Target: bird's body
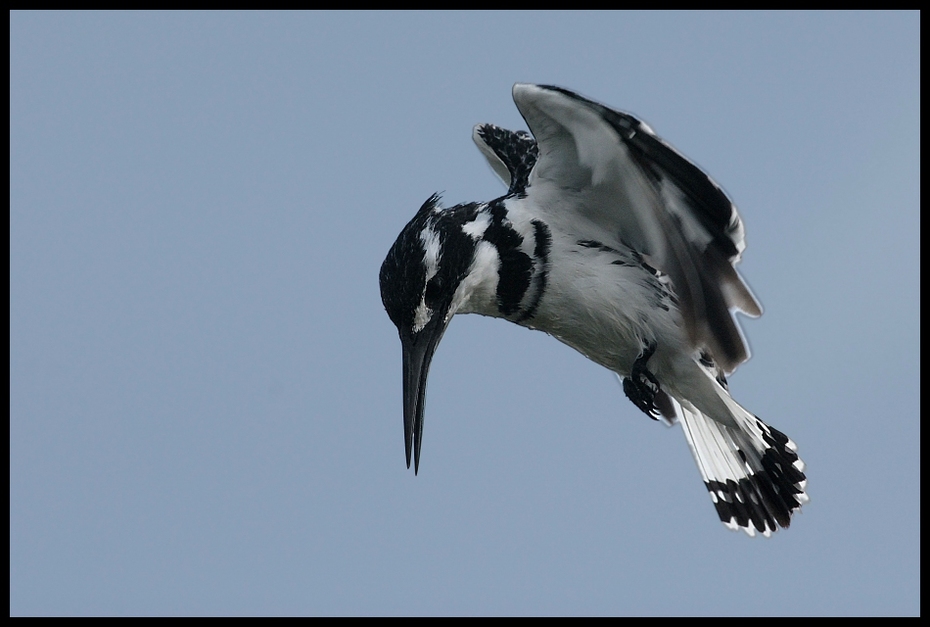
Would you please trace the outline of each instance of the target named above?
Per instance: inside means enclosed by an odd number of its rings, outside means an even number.
[[[637,120],[559,88],[517,84],[513,97],[535,136],[483,124],[475,128],[473,140],[508,187],[508,193],[494,201],[441,208],[437,196],[431,197],[398,237],[381,269],[381,292],[386,309],[399,330],[404,350],[404,409],[408,467],[412,448],[418,466],[427,373],[434,350],[454,313],[474,313],[501,318],[548,333],[623,378],[626,395],[650,417],[682,421],[687,439],[722,520],[730,527],[766,534],[790,523],[790,515],[806,501],[804,470],[793,443],[737,404],[729,395],[725,376],[749,356],[730,308],[758,316],[762,310],[734,267],[744,248],[742,223],[733,205],[716,183]]]
[[[512,198],[502,201],[511,227],[524,240],[520,249],[531,261],[531,273],[523,299],[511,299],[521,304],[513,312],[502,306],[498,294],[500,263],[498,256],[490,252],[477,256],[477,265],[486,264],[490,266],[475,275],[481,278],[457,312],[507,318],[525,327],[542,330],[574,348],[593,361],[624,376],[629,375],[629,369],[642,350],[640,339],[658,335],[676,340],[664,343],[650,363],[652,369],[669,354],[681,352],[686,348],[682,325],[676,324],[677,310],[673,308],[671,296],[661,276],[644,269],[642,257],[627,249],[610,247],[596,240],[558,228],[548,227],[549,249],[546,260],[534,255],[539,237],[533,222],[540,214],[529,209],[527,199]],[[558,263],[549,262],[549,257],[557,257]]]

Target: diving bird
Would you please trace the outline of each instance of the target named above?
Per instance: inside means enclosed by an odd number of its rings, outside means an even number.
[[[399,333],[402,346],[404,434],[407,466],[419,467],[428,370],[437,346],[455,313],[479,313],[543,331],[620,376],[625,395],[650,418],[680,423],[719,518],[729,528],[767,535],[790,524],[792,514],[808,501],[804,467],[793,441],[739,405],[730,395],[726,377],[750,356],[733,311],[760,316],[761,306],[735,268],[745,248],[744,226],[735,206],[716,182],[638,119],[559,87],[516,83],[512,96],[532,134],[481,123],[473,129],[473,140],[508,189],[500,198],[442,208],[438,194],[432,195],[400,233],[379,270],[383,305]]]

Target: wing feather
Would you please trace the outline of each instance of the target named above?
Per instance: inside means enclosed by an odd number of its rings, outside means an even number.
[[[715,181],[635,117],[608,108],[560,87],[516,84],[513,91],[514,100],[538,144],[538,160],[529,176],[528,198],[551,219],[560,222],[563,229],[602,240],[613,241],[632,248],[647,256],[651,263],[671,277],[690,339],[695,348],[708,348],[724,370],[730,373],[749,356],[748,349],[730,309],[738,309],[751,316],[761,315],[761,307],[735,268],[745,247],[743,224],[735,206]]]

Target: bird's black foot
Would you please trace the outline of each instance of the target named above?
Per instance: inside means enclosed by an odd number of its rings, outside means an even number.
[[[655,341],[644,342],[643,351],[634,362],[631,371],[630,376],[623,379],[623,388],[626,395],[638,408],[654,420],[659,420],[660,415],[673,418],[675,414],[669,398],[661,389],[658,379],[647,368],[648,361],[655,352],[657,346]]]

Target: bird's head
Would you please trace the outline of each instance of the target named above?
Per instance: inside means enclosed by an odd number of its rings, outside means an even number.
[[[422,435],[427,377],[432,357],[452,317],[467,296],[465,281],[475,257],[476,239],[462,229],[462,225],[477,214],[477,205],[461,205],[445,210],[440,208],[438,195],[432,195],[422,206],[415,216],[403,229],[390,250],[380,269],[380,285],[383,304],[390,318],[397,327],[402,345],[403,373],[403,402],[406,458],[409,469],[413,450],[416,471],[418,467]]]

